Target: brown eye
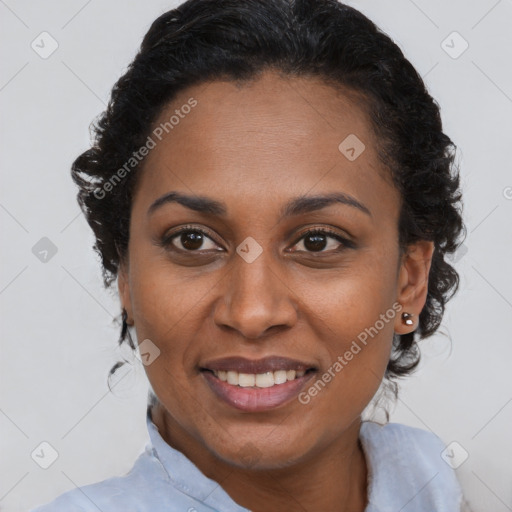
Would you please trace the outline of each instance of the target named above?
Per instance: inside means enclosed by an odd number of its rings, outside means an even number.
[[[311,234],[304,237],[304,244],[305,248],[309,251],[322,251],[326,247],[327,243],[327,236],[323,234]]]
[[[195,252],[205,250],[209,250],[217,248],[218,246],[206,232],[197,228],[185,228],[170,235],[165,236],[161,243],[165,248],[172,250],[177,249],[175,250],[186,252]]]
[[[188,250],[195,250],[200,249],[203,243],[203,234],[199,232],[195,231],[190,231],[186,232],[182,232],[179,238],[179,240],[183,247]]]
[[[336,252],[340,250],[340,248],[353,247],[353,243],[337,234],[323,229],[314,229],[316,230],[311,230],[303,234],[296,245],[303,242],[305,252],[322,253]],[[302,251],[304,250],[300,249],[298,250]],[[323,249],[329,249],[326,251]]]

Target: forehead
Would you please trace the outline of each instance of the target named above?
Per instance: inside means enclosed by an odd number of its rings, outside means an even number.
[[[396,192],[390,181],[388,173],[378,158],[375,137],[367,114],[355,93],[335,89],[316,78],[296,78],[284,77],[266,71],[259,79],[241,84],[221,81],[207,82],[181,91],[161,113],[150,135],[156,143],[145,160],[137,195],[146,203],[171,190],[220,198],[227,203],[243,198],[264,208],[264,200],[279,201],[282,196],[342,191],[371,202],[382,200],[382,194],[391,192],[390,201],[396,203]],[[396,204],[390,204],[390,209],[396,209]]]

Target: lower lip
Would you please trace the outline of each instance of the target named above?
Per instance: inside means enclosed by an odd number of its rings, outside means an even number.
[[[258,412],[276,408],[290,401],[297,396],[305,385],[313,376],[315,372],[309,372],[302,377],[266,388],[242,387],[230,384],[217,378],[211,371],[203,371],[201,372],[207,383],[214,393],[225,402],[235,408],[247,412]]]

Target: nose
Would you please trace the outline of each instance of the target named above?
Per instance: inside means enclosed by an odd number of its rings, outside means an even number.
[[[214,316],[215,322],[219,327],[234,329],[247,339],[257,339],[265,336],[272,330],[290,328],[297,320],[297,305],[296,296],[287,284],[285,274],[279,271],[278,265],[272,264],[270,252],[265,250],[258,258],[250,263],[236,255],[230,272],[223,280],[222,295],[216,305]]]

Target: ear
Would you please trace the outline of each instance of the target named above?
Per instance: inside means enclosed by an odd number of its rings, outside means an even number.
[[[421,240],[408,246],[406,253],[402,256],[402,260],[399,271],[397,301],[402,305],[402,309],[395,321],[395,333],[400,335],[412,332],[418,328],[419,320],[419,316],[425,304],[428,291],[428,281],[434,248],[434,243],[431,241]],[[406,325],[402,320],[402,313],[407,313],[411,315],[412,325]]]
[[[129,278],[129,274],[127,265],[124,262],[120,264],[117,281],[119,293],[120,300],[122,309],[125,309],[127,313],[127,325],[134,325],[130,291]]]

